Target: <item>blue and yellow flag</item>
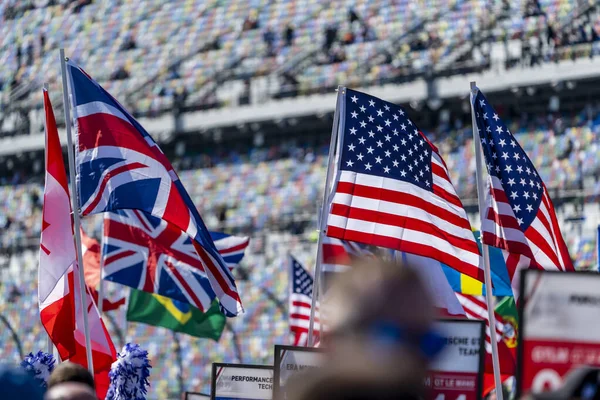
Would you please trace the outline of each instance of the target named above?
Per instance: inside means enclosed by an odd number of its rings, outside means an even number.
[[[491,276],[494,296],[513,296],[510,280],[502,252],[499,248],[489,247]],[[445,274],[450,284],[455,292],[471,295],[481,295],[485,296],[486,289],[484,284],[443,264],[442,266]],[[474,234],[481,251],[480,231],[474,231]]]

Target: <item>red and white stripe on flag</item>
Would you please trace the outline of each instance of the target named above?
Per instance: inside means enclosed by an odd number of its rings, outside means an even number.
[[[327,223],[327,235],[339,239],[394,249],[435,259],[463,273],[483,282],[484,276],[480,262],[480,253],[465,210],[451,182],[447,168],[434,146],[406,115],[401,107],[366,94],[351,90],[345,89],[340,121],[340,137],[338,141],[338,165]]]
[[[558,271],[574,271],[573,265],[561,233],[556,214],[544,182],[526,153],[480,90],[472,98],[473,114],[489,176],[488,182],[490,191],[487,208],[482,219],[482,242],[503,249],[506,263],[514,294],[518,296],[519,282],[519,270],[525,268],[533,268]]]
[[[289,259],[290,266],[289,267],[290,290],[289,301],[289,314],[290,332],[294,335],[293,343],[297,346],[306,346],[308,343],[308,337],[312,304],[313,288],[313,279],[309,272],[290,254]],[[320,331],[319,314],[318,305],[315,311],[315,318],[313,328],[313,335],[318,339]]]
[[[48,93],[44,89],[44,104],[46,116],[46,180],[44,194],[43,218],[40,245],[40,262],[38,274],[38,291],[41,322],[57,349],[62,360],[68,360],[87,367],[87,359],[83,326],[79,282],[76,278],[78,267],[76,261],[71,212],[66,173],[64,166],[61,148],[55,121]],[[86,291],[86,310],[90,329],[97,396],[104,398],[108,389],[108,374],[111,364],[116,358],[115,348],[88,291]]]
[[[486,374],[493,373],[493,369],[490,326],[489,322],[488,309],[485,297],[481,296],[464,295],[459,293],[455,293],[464,310],[467,318],[475,320],[481,320],[485,321],[486,327],[486,338],[485,347],[486,351],[485,364],[485,370]],[[504,331],[506,323],[500,314],[495,312],[496,326],[495,325],[500,371],[503,378],[514,375],[516,371],[516,349],[509,349],[504,340]]]

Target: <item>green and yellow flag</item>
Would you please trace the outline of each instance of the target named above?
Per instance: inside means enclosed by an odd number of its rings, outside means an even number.
[[[150,325],[164,327],[171,330],[202,338],[208,338],[218,341],[225,326],[226,318],[220,311],[216,300],[206,312],[204,312],[186,303],[181,302],[162,296],[133,289],[131,289],[127,313],[127,320],[130,321],[144,323]]]

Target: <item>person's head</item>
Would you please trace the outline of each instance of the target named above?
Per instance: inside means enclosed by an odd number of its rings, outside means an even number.
[[[98,400],[95,392],[87,383],[73,382],[64,382],[56,384],[51,388],[48,391],[45,396],[45,400]]]
[[[43,391],[38,382],[27,373],[24,369],[17,367],[11,367],[7,365],[0,365],[0,398],[27,400],[41,400],[43,397]]]
[[[323,320],[328,328],[322,339],[322,347],[327,350],[326,361],[322,368],[290,382],[294,387],[295,399],[369,400],[418,399],[424,392],[423,382],[429,361],[443,346],[443,340],[432,331],[434,312],[433,304],[418,275],[411,269],[397,263],[368,258],[359,261],[347,272],[340,275],[325,294],[323,308]]]
[[[51,374],[48,383],[48,390],[59,384],[68,383],[78,383],[86,385],[94,391],[95,389],[94,378],[88,370],[81,365],[69,362],[65,362],[58,365]]]

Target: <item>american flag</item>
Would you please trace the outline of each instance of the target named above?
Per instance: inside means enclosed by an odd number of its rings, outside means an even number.
[[[475,118],[489,177],[491,196],[488,196],[488,207],[482,219],[483,242],[487,244],[504,250],[504,257],[515,295],[518,296],[518,270],[526,268],[535,268],[560,271],[573,271],[574,267],[563,239],[553,206],[543,181],[525,152],[482,93],[479,90],[473,100]]]
[[[450,180],[447,167],[435,148],[409,118],[401,107],[360,92],[346,89],[340,108],[341,112],[338,147],[339,161],[334,187],[334,194],[328,219],[327,235],[331,237],[389,248],[432,258],[483,282],[483,270],[479,264],[480,254],[465,211]]]
[[[293,341],[295,346],[306,346],[308,343],[308,337],[312,298],[313,292],[313,278],[295,258],[289,255],[290,269],[290,284],[289,307],[290,330],[294,337]],[[318,316],[318,309],[316,309],[313,331],[315,336],[319,336],[320,326]]]
[[[77,135],[75,137],[78,198],[82,215],[127,209],[141,210],[176,226],[192,238],[192,244],[200,259],[207,277],[223,311],[233,317],[243,310],[234,278],[218,252],[201,217],[171,164],[152,137],[125,108],[75,63],[68,61],[66,66]]]

